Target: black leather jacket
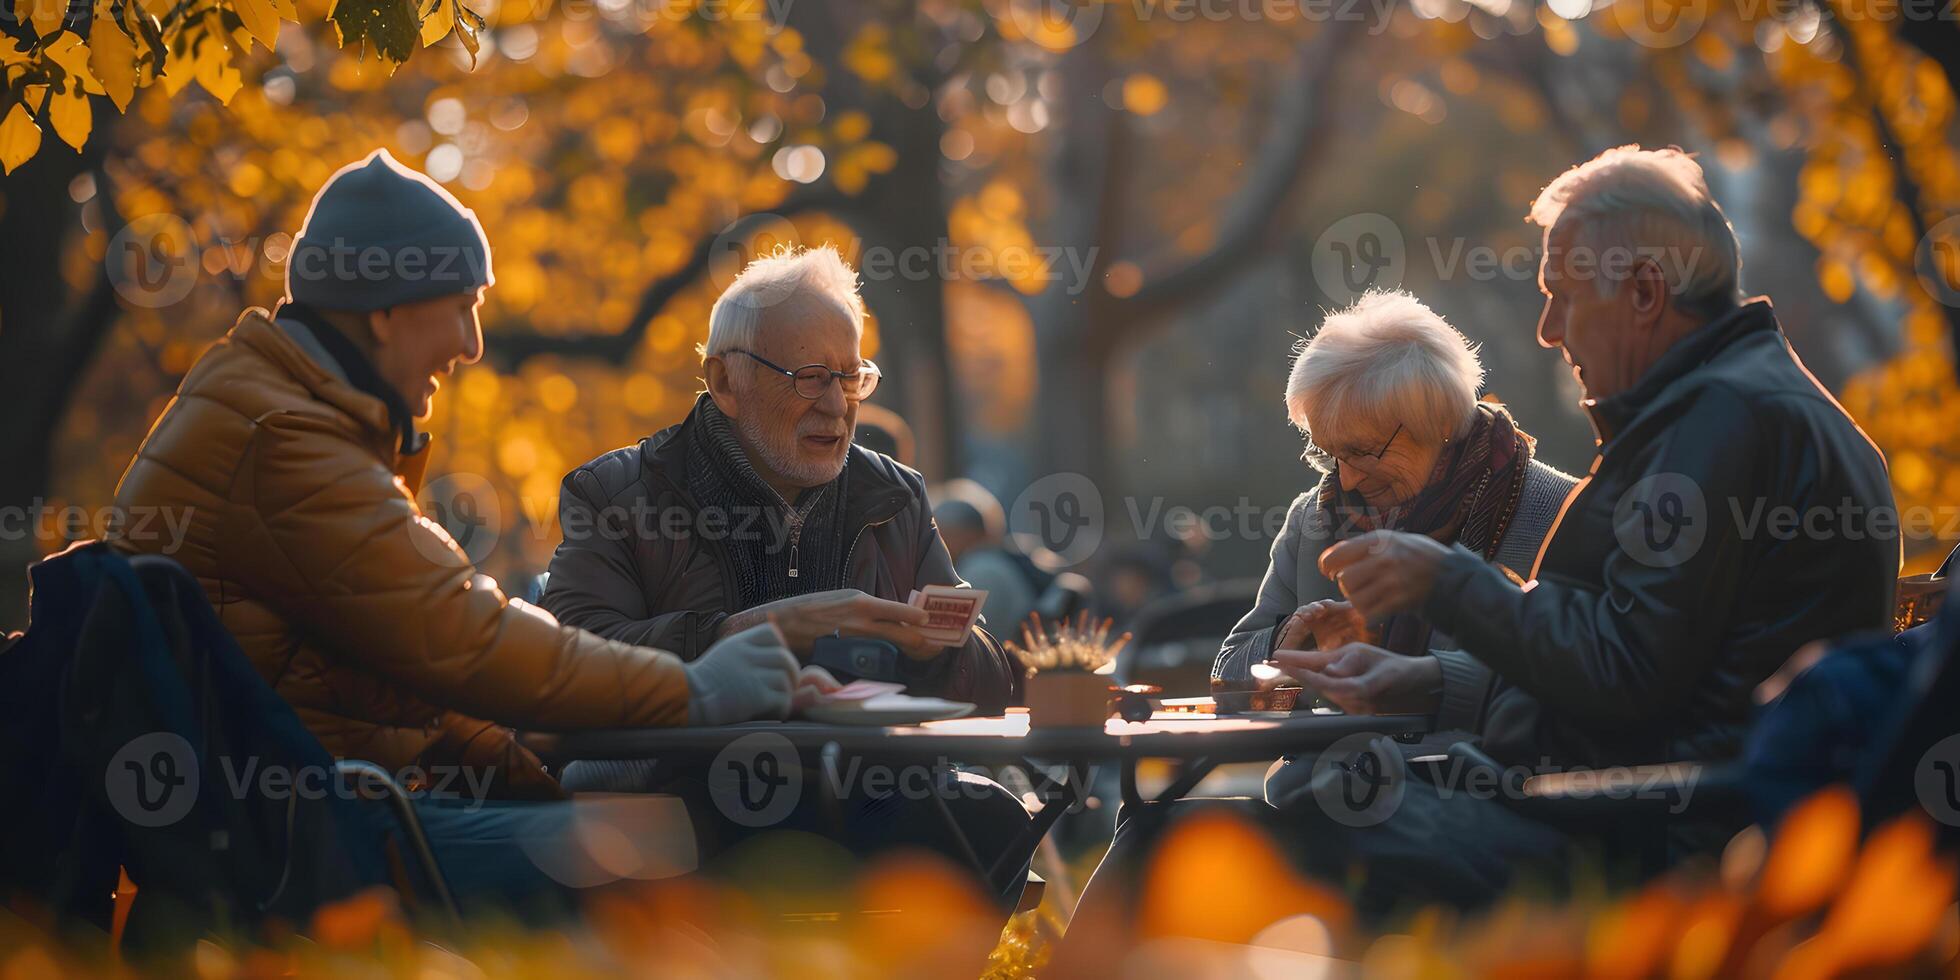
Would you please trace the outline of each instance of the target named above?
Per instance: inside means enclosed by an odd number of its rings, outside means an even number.
[[[1600,447],[1590,475],[1574,491],[1537,562],[1533,584],[1522,590],[1461,548],[1446,561],[1425,608],[1434,622],[1500,675],[1482,727],[1486,751],[1504,763],[1546,769],[1733,758],[1752,717],[1752,690],[1806,642],[1889,625],[1900,555],[1893,499],[1883,457],[1792,352],[1766,298],[1734,309],[1675,344],[1631,390],[1590,407]]]
[[[560,525],[565,535],[549,566],[550,578],[539,603],[561,621],[611,639],[668,650],[688,661],[697,658],[712,644],[723,621],[736,611],[734,576],[721,538],[738,530],[725,523],[718,529],[697,520],[698,508],[685,488],[686,440],[694,437],[698,410],[681,423],[574,469],[561,484]],[[846,463],[850,470],[843,518],[850,549],[845,555],[844,584],[874,596],[903,602],[913,589],[961,582],[932,518],[922,476],[887,457],[853,445]],[[983,628],[976,626],[964,646],[925,663],[900,658],[912,693],[976,702],[983,713],[995,713],[1021,699],[1021,674],[1013,657]]]

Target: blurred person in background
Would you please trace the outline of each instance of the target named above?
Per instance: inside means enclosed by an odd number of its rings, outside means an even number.
[[[857,417],[854,439],[855,443],[873,452],[885,455],[905,466],[916,468],[916,438],[909,424],[896,412],[883,406],[860,402],[857,407]]]
[[[442,380],[484,353],[477,311],[493,280],[488,242],[475,216],[438,184],[378,151],[337,171],[316,194],[287,266],[287,297],[273,312],[251,308],[193,365],[125,471],[115,497],[119,513],[176,507],[193,515],[184,545],[169,555],[204,582],[208,597],[252,664],[333,756],[374,762],[393,773],[461,766],[486,779],[490,796],[508,800],[559,800],[565,793],[511,728],[572,729],[724,723],[787,716],[800,669],[778,634],[768,627],[733,634],[689,663],[656,647],[602,639],[507,597],[416,504],[430,443],[415,421],[428,416]],[[512,843],[562,833],[569,815],[563,807],[488,807],[465,812],[427,805],[422,819],[457,892],[522,892],[555,886]],[[111,543],[128,554],[155,550],[155,539],[111,534]]]
[[[983,609],[990,629],[1009,639],[1016,639],[1048,582],[1035,577],[1042,572],[1029,559],[1010,548],[1006,541],[1004,512],[995,496],[977,482],[963,478],[948,481],[939,491],[933,517],[960,576],[972,586],[989,592]]]

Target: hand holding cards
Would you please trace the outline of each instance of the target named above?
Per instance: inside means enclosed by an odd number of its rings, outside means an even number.
[[[927,624],[918,629],[930,641],[946,646],[960,646],[965,643],[979,617],[983,605],[988,595],[988,591],[952,586],[930,585],[921,590],[914,590],[908,598],[908,604],[926,610],[931,618]]]

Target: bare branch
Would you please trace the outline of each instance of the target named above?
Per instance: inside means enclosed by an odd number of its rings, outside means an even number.
[[[1344,49],[1356,47],[1351,28],[1337,20],[1320,30],[1294,56],[1269,135],[1242,189],[1226,206],[1220,232],[1207,252],[1174,266],[1154,268],[1146,263],[1141,287],[1132,296],[1115,298],[1119,307],[1146,308],[1182,301],[1192,293],[1220,283],[1231,268],[1244,262],[1284,218],[1282,205],[1319,151],[1324,151],[1331,141],[1318,138],[1333,97],[1335,73]]]
[[[786,219],[799,214],[842,210],[850,200],[835,191],[826,189],[792,199],[777,211],[752,213],[738,219],[716,235],[698,240],[686,263],[679,269],[654,281],[644,290],[634,314],[624,329],[616,333],[544,334],[527,331],[498,331],[490,340],[486,357],[506,373],[532,358],[545,355],[614,361],[624,360],[636,348],[654,318],[675,297],[707,272],[718,248],[742,242],[768,220]]]

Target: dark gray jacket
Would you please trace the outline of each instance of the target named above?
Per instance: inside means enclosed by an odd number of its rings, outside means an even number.
[[[559,507],[563,540],[555,552],[540,604],[562,622],[613,639],[670,651],[687,661],[698,657],[714,640],[723,620],[736,611],[734,573],[722,542],[733,533],[772,534],[770,522],[703,513],[686,491],[686,441],[694,436],[696,414],[632,446],[608,453],[570,472],[562,483]],[[961,582],[933,522],[921,475],[887,457],[854,445],[850,448],[844,507],[845,585],[876,597],[903,602],[915,588]],[[1019,701],[1020,675],[1011,657],[985,629],[975,627],[964,646],[920,665],[901,657],[911,692],[974,702],[985,713]]]
[[[1442,568],[1423,611],[1499,677],[1482,728],[1486,751],[1506,764],[1568,768],[1733,758],[1752,717],[1752,691],[1802,645],[1814,640],[1889,626],[1900,555],[1897,527],[1870,518],[1874,508],[1895,514],[1882,455],[1796,358],[1765,299],[1739,307],[1676,343],[1630,391],[1590,406],[1600,453],[1552,532],[1527,590],[1521,590],[1468,551],[1458,549]],[[1801,522],[1791,534],[1784,513]]]
[[[1255,606],[1227,636],[1213,668],[1214,679],[1239,682],[1248,678],[1250,665],[1268,659],[1280,619],[1305,604],[1318,600],[1343,598],[1338,586],[1319,572],[1318,555],[1335,542],[1331,517],[1320,507],[1318,488],[1303,493],[1294,501],[1272,549],[1269,567],[1261,584]],[[1496,561],[1522,575],[1530,570],[1562,504],[1578,480],[1534,459],[1528,470],[1515,514],[1497,552]],[[1432,635],[1432,653],[1443,667],[1443,702],[1436,721],[1437,730],[1473,731],[1481,720],[1492,684],[1491,671],[1459,649],[1451,638],[1439,631]]]

